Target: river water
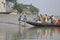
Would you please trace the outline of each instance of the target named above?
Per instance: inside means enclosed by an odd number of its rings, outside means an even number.
[[[0,14],[0,40],[60,40],[60,28],[56,27],[43,27],[33,26],[29,24],[26,24],[26,25],[25,29],[23,25],[25,23],[21,23],[21,25],[18,25],[19,23],[17,19],[18,19],[18,15],[4,14]],[[33,16],[28,16],[30,21],[33,20],[31,18],[35,17]],[[20,30],[19,28],[20,26]]]

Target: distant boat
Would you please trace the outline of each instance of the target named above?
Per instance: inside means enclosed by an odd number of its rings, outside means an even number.
[[[41,26],[52,27],[60,27],[60,24],[55,24],[47,23],[49,24],[40,23],[34,22],[26,21],[27,23],[35,26],[39,26],[43,27]]]
[[[12,12],[10,12],[0,12],[0,14],[8,14]]]

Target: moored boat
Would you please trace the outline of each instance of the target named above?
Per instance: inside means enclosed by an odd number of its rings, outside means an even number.
[[[47,24],[43,23],[39,23],[35,22],[26,21],[27,23],[35,26],[44,26],[49,27],[49,26],[53,27],[51,26],[56,27],[60,27],[60,24],[53,24],[49,23]]]

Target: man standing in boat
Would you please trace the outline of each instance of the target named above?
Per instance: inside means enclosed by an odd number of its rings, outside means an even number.
[[[18,18],[19,24],[21,23],[21,14]]]
[[[24,16],[23,20],[26,21],[27,21],[27,15],[25,13]]]
[[[19,28],[18,26],[19,31],[18,32],[18,37],[21,33],[21,16],[22,18],[21,14],[18,18],[19,24]]]

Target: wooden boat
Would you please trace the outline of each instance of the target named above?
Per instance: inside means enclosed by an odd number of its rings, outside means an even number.
[[[40,23],[34,22],[26,21],[27,23],[35,26],[43,26],[50,27],[48,26],[55,27],[60,27],[60,24],[53,24],[49,23],[49,24]]]

